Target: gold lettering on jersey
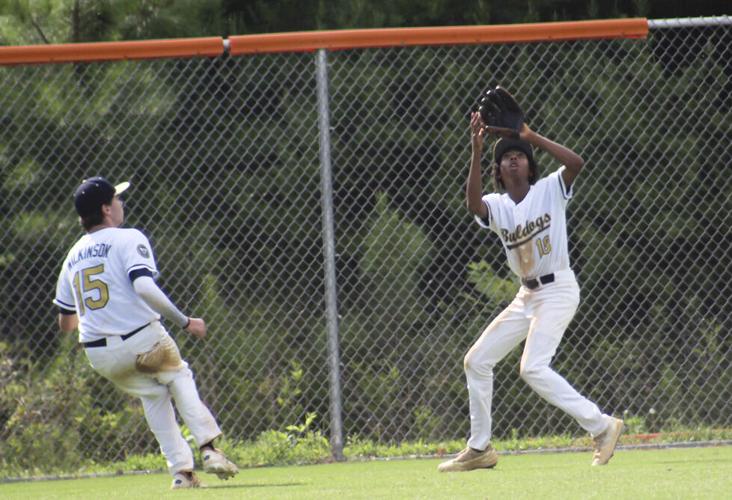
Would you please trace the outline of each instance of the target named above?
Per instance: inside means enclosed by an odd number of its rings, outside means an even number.
[[[78,263],[83,260],[95,257],[102,258],[107,258],[112,245],[104,243],[100,243],[80,249],[75,255],[69,255],[68,266],[69,270]]]
[[[530,240],[537,234],[543,231],[550,226],[551,217],[549,213],[545,213],[543,216],[539,216],[535,220],[527,221],[523,224],[518,224],[513,231],[507,229],[501,228],[501,237],[506,244],[513,244],[520,241],[519,245]]]

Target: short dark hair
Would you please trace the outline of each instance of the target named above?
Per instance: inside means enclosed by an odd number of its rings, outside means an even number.
[[[84,216],[80,216],[80,222],[84,230],[88,231],[92,228],[103,223],[103,218],[102,207],[100,206],[97,212],[91,213]]]

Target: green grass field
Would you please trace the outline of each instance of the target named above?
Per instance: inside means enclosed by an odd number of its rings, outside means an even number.
[[[202,473],[206,489],[169,491],[170,476],[160,474],[0,484],[0,499],[25,498],[128,499],[186,498],[274,498],[318,499],[377,498],[461,498],[617,498],[640,499],[697,498],[710,499],[732,498],[732,447],[721,447],[650,450],[619,450],[607,467],[590,468],[591,453],[559,453],[501,456],[497,469],[458,473],[442,474],[435,472],[439,459],[425,459],[380,461],[309,466],[275,467],[243,470],[235,479],[224,482]]]

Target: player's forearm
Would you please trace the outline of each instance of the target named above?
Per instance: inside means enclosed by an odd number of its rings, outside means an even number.
[[[467,207],[471,212],[480,216],[484,216],[483,212],[484,206],[482,199],[482,183],[480,165],[480,151],[473,150],[471,157],[471,161],[469,171],[466,187],[466,203]]]
[[[570,149],[543,136],[533,131],[525,139],[534,146],[544,150],[557,160],[567,168],[575,173],[579,173],[584,164],[584,160],[576,153]]]
[[[58,314],[58,324],[61,331],[66,334],[73,332],[78,326],[78,316],[75,314]]]
[[[135,291],[138,295],[151,309],[160,314],[165,318],[173,322],[182,328],[188,326],[189,318],[182,313],[170,300],[166,295],[157,285],[151,277],[146,276],[142,276],[134,280],[133,285]]]

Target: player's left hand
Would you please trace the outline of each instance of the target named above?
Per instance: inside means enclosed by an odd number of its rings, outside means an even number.
[[[189,324],[185,329],[196,338],[204,338],[207,332],[206,324],[202,318],[195,318],[191,317],[189,320]]]
[[[530,129],[526,123],[523,123],[522,126],[521,130],[519,132],[519,138],[524,141],[531,142],[531,140],[532,136],[536,134],[535,133],[532,129]]]

